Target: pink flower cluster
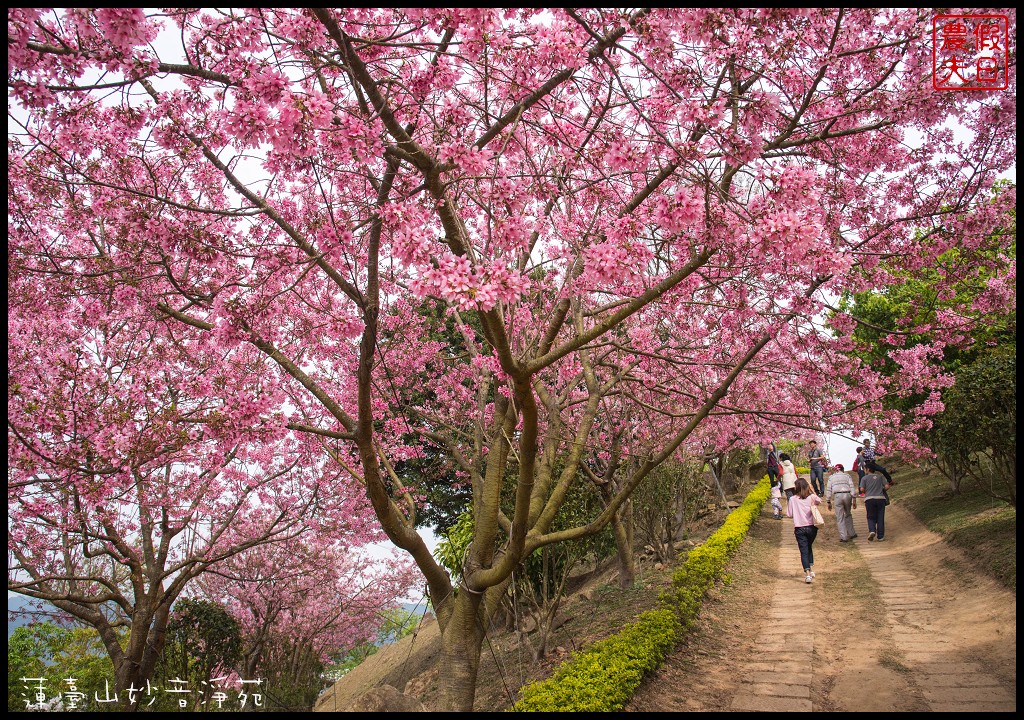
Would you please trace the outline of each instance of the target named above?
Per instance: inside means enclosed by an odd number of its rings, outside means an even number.
[[[478,309],[484,312],[493,309],[498,302],[514,303],[528,287],[528,279],[503,263],[495,262],[482,267],[474,267],[468,258],[445,256],[438,260],[436,268],[430,268],[423,272],[422,276],[410,282],[410,289],[419,297],[430,296],[439,297],[451,302],[461,309]]]

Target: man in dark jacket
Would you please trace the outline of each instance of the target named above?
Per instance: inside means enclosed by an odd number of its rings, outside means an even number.
[[[828,460],[825,454],[817,445],[815,440],[809,441],[809,450],[808,455],[810,462],[811,480],[814,491],[820,497],[824,497],[825,493],[824,480],[824,471]]]

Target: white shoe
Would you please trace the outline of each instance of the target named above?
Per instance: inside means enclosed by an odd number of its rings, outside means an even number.
[[[804,582],[809,584],[812,583],[813,579],[813,573],[808,575],[807,575]]]
[[[810,576],[812,579],[816,577],[816,575],[814,571],[811,571],[810,574]]]
[[[868,541],[874,541],[876,536],[876,532],[870,532],[868,535]]]

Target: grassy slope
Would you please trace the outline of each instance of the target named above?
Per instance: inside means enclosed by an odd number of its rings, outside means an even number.
[[[961,548],[976,558],[981,570],[989,573],[1014,592],[1016,588],[1016,509],[1002,501],[994,500],[979,488],[967,482],[962,485],[960,495],[952,496],[946,479],[936,472],[926,475],[923,470],[901,464],[894,460],[889,468],[897,485],[891,492],[903,508],[910,510],[931,530],[943,536],[950,545]]]

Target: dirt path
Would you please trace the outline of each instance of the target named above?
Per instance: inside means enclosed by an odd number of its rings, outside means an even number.
[[[764,512],[729,568],[734,582],[714,592],[689,638],[624,708],[628,711],[1016,711],[1015,595],[974,569],[965,554],[951,547],[900,507],[897,498],[886,512],[886,542],[868,542],[863,503],[854,512],[857,539],[841,545],[831,512],[814,545],[816,579],[806,585],[790,520],[776,521]]]

